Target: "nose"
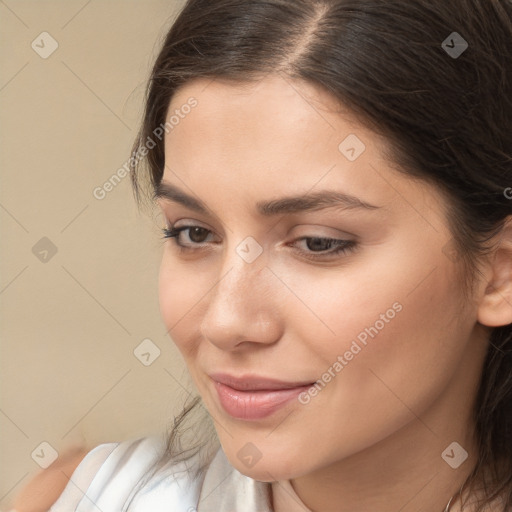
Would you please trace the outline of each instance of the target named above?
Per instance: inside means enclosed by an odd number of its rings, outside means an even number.
[[[264,253],[251,263],[245,261],[232,249],[232,257],[226,259],[217,283],[208,295],[206,311],[201,323],[201,333],[204,338],[219,348],[226,351],[238,350],[242,347],[255,346],[254,344],[273,344],[281,337],[281,329],[278,315],[279,309],[278,300],[279,294],[276,288],[279,282],[270,270],[266,267]]]

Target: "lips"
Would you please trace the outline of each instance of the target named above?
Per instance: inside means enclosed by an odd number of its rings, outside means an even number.
[[[249,375],[240,377],[236,377],[221,373],[214,373],[209,376],[215,381],[224,384],[236,390],[245,391],[274,390],[279,390],[296,388],[314,384],[315,381],[283,381],[275,379],[258,376]]]
[[[220,404],[225,411],[234,418],[248,420],[255,420],[264,418],[272,414],[312,386],[315,382],[297,381],[285,381],[264,377],[250,375],[241,377],[236,377],[219,373],[210,375],[217,393]]]

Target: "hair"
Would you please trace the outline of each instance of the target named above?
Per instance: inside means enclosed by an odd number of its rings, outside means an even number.
[[[196,79],[224,80],[234,84],[251,84],[271,73],[311,84],[327,92],[354,114],[356,119],[387,141],[387,159],[400,172],[436,186],[446,199],[446,216],[462,277],[461,288],[470,293],[480,271],[479,264],[496,247],[494,243],[512,212],[512,203],[503,191],[512,181],[512,2],[505,0],[231,0],[188,0],[169,29],[148,80],[142,124],[133,147],[130,168],[135,199],[142,205],[161,181],[164,170],[164,141],[156,129],[165,125],[170,101],[178,89]],[[501,496],[504,512],[512,507],[512,324],[489,329],[489,345],[474,406],[474,424],[478,447],[477,464],[453,499],[451,505],[467,491],[472,492],[478,482],[483,482],[484,498],[478,505],[478,512]],[[203,404],[198,396],[174,421],[162,460],[171,461],[196,455],[204,444],[197,442],[193,449],[185,450],[178,439],[188,417]],[[459,56],[450,55],[444,43],[456,31],[469,45]],[[139,152],[152,139],[155,144],[144,159],[138,158]]]

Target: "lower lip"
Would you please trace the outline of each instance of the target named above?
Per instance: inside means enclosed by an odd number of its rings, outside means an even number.
[[[302,393],[310,388],[312,384],[301,387],[277,390],[243,391],[237,390],[218,382],[213,381],[218,394],[220,402],[225,411],[232,416],[238,419],[255,420],[264,418],[272,414]]]

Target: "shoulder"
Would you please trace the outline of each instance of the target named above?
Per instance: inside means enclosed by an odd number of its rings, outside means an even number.
[[[114,511],[126,510],[126,506],[134,497],[134,492],[140,482],[147,474],[165,451],[165,442],[163,438],[155,436],[98,445],[88,453],[74,471],[64,491],[48,512],[83,512],[91,510]],[[169,505],[174,503],[179,504],[190,501],[192,507],[196,504],[201,482],[196,482],[189,471],[191,460],[187,464],[179,463],[169,466],[166,474],[172,473],[172,478],[168,477],[159,481],[151,481],[151,493],[144,492],[144,486],[137,495],[137,503],[144,500],[144,509],[156,512],[164,510],[163,505],[169,510]]]

